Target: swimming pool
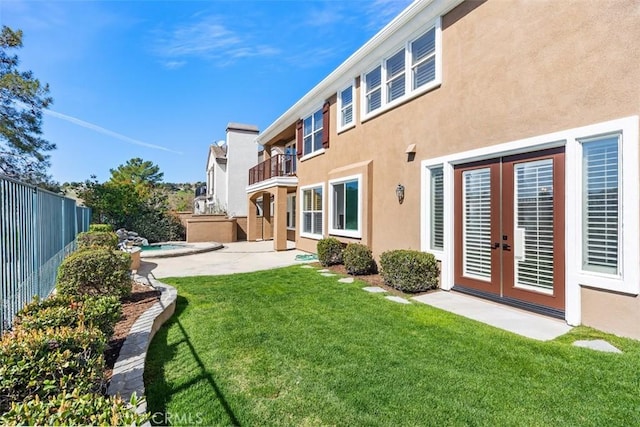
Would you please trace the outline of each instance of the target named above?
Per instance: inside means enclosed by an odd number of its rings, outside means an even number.
[[[182,249],[188,247],[187,245],[168,243],[164,243],[166,244],[154,244],[146,246],[142,246],[141,249],[144,252],[152,251],[165,250],[169,250]]]

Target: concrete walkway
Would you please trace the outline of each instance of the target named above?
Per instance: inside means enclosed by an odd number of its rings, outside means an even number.
[[[142,259],[138,274],[145,277],[150,276],[157,279],[164,277],[181,277],[211,275],[220,275],[264,270],[303,263],[295,259],[297,255],[309,255],[305,252],[293,249],[279,252],[273,251],[273,241],[263,241],[259,242],[240,242],[226,243],[223,248],[212,252],[170,258]]]
[[[412,298],[414,300],[502,329],[527,337],[543,341],[551,340],[570,331],[572,328],[563,321],[521,310],[504,305],[454,292],[439,291]]]

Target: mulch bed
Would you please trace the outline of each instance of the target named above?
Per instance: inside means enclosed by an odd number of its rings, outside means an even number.
[[[108,347],[105,353],[106,378],[111,379],[113,368],[118,357],[122,346],[131,328],[140,315],[141,315],[158,301],[160,296],[160,292],[151,287],[137,282],[133,282],[131,295],[122,300],[122,316],[115,326],[114,333],[108,343]]]

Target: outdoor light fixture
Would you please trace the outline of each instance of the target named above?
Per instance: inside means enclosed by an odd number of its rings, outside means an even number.
[[[396,188],[396,195],[398,199],[398,201],[401,205],[403,203],[405,191],[405,187],[403,185],[399,184],[398,184]]]

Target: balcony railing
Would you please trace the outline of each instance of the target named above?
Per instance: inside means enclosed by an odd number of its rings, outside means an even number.
[[[249,170],[249,186],[269,179],[274,177],[291,176],[296,174],[296,158],[295,154],[278,154],[260,163]]]

